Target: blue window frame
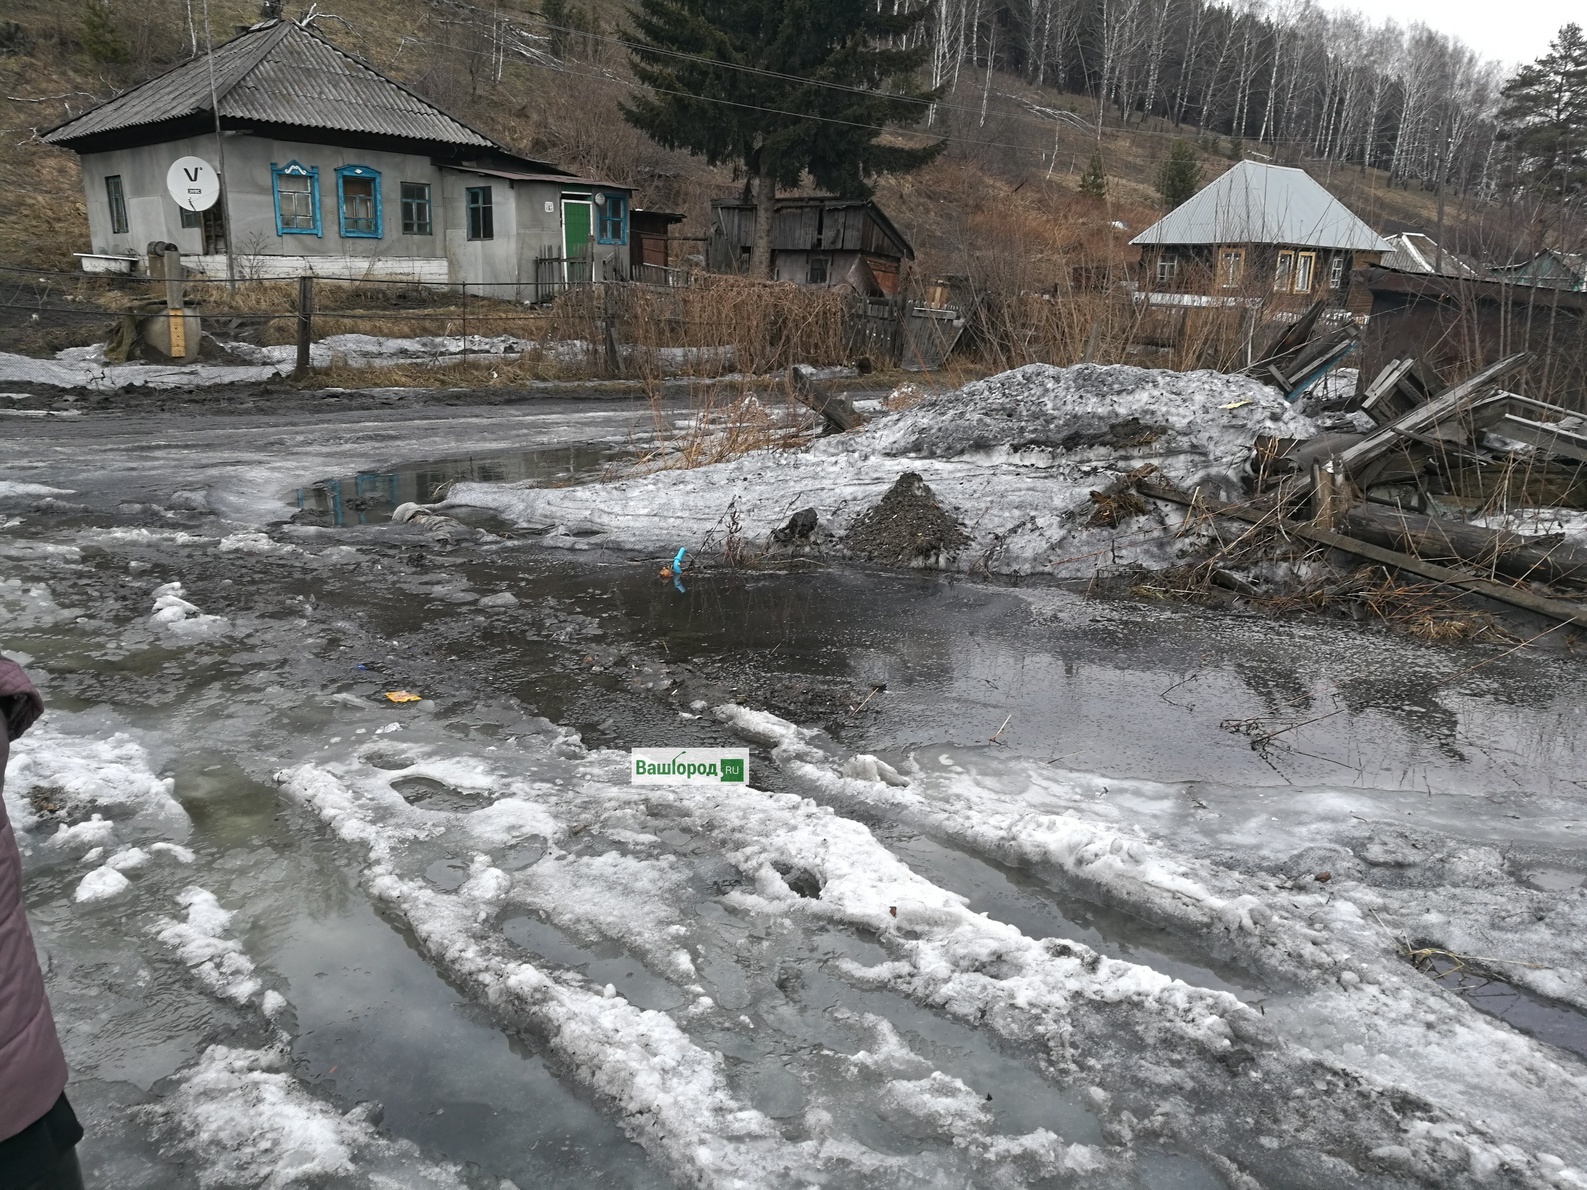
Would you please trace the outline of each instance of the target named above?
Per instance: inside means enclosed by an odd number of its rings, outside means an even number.
[[[605,193],[597,197],[605,200],[597,205],[597,216],[596,239],[599,244],[626,244],[628,239],[628,201],[625,195]]]
[[[382,238],[382,226],[380,174],[370,167],[359,165],[348,165],[337,168],[338,204],[340,233],[343,238]]]
[[[271,164],[277,235],[302,234],[321,236],[319,181],[318,167],[306,167],[294,160],[282,166]]]

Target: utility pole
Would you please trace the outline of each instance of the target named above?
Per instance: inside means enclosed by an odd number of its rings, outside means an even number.
[[[220,184],[219,202],[221,209],[222,225],[225,242],[227,275],[229,289],[235,293],[237,283],[233,250],[232,227],[229,210],[228,189],[224,142],[219,111],[215,78],[209,0],[203,0],[203,11],[206,30],[206,57],[209,87],[217,146],[217,168]]]

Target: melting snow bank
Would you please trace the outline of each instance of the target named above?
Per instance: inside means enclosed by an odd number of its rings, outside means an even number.
[[[861,431],[827,438],[799,451],[762,450],[727,462],[688,470],[666,470],[562,489],[466,483],[453,486],[448,504],[490,508],[521,525],[546,531],[546,545],[671,550],[682,544],[696,552],[720,543],[735,515],[750,540],[763,540],[800,508],[817,509],[817,542],[832,543],[905,472],[916,472],[966,528],[971,541],[951,557],[922,557],[920,564],[1003,573],[1081,574],[1100,564],[1170,565],[1196,542],[1175,535],[1182,516],[1152,509],[1115,527],[1105,523],[1091,494],[1131,471],[1152,465],[1166,481],[1228,499],[1238,495],[1258,437],[1310,438],[1316,428],[1269,388],[1250,378],[1207,372],[1180,373],[1125,367],[1032,365],[930,397],[901,414],[878,419]]]
[[[388,1138],[377,1132],[369,1105],[358,1105],[343,1115],[311,1095],[291,1073],[292,1057],[284,1044],[278,1048],[250,1049],[212,1045],[195,1065],[175,1077],[175,1086],[160,1103],[142,1110],[165,1149],[197,1164],[200,1184],[206,1187],[286,1187],[332,1185],[349,1190],[465,1190],[457,1169],[426,1162],[410,1142]]]
[[[67,349],[54,361],[0,352],[0,382],[34,383],[62,388],[75,388],[93,391],[113,391],[124,387],[187,388],[262,382],[286,374],[291,367],[282,365],[164,365],[137,363],[111,364],[98,355],[98,348]]]
[[[1233,1028],[1242,1045],[1231,1067],[1252,1081],[1265,1131],[1294,1155],[1297,1139],[1358,1126],[1360,1147],[1345,1158],[1361,1169],[1415,1175],[1437,1184],[1587,1185],[1580,1120],[1587,1117],[1587,1067],[1492,1020],[1412,969],[1400,957],[1401,938],[1439,937],[1438,945],[1527,953],[1552,940],[1557,965],[1506,966],[1506,977],[1587,1008],[1587,888],[1548,895],[1504,878],[1497,849],[1375,823],[1356,845],[1365,861],[1337,842],[1339,819],[1368,821],[1355,811],[1382,813],[1368,794],[1323,794],[1311,800],[1284,789],[1285,826],[1272,826],[1266,812],[1208,811],[1198,791],[989,761],[981,773],[945,755],[929,770],[915,763],[906,775],[867,755],[839,765],[814,743],[818,735],[765,713],[729,704],[717,716],[745,739],[771,747],[779,768],[824,804],[904,822],[1009,864],[1043,873],[1082,894],[1205,939],[1222,952],[1297,989],[1266,1000],[1261,1028]],[[1419,865],[1430,866],[1448,886],[1417,887],[1404,874]],[[1219,1113],[1198,1103],[1197,1127],[1216,1128]],[[1312,1091],[1325,1091],[1334,1109],[1318,1112]],[[1368,881],[1370,864],[1391,871],[1388,880]],[[1373,1136],[1383,1117],[1397,1121]],[[1147,1061],[1162,1062],[1161,1044]],[[1204,812],[1185,814],[1187,800]]]
[[[510,1025],[531,1028],[618,1109],[629,1132],[689,1185],[716,1186],[959,1184],[1016,1186],[1047,1176],[1106,1186],[1136,1179],[1156,1144],[1193,1152],[1233,1182],[1338,1187],[1407,1179],[1423,1185],[1581,1185],[1587,1082],[1579,1065],[1491,1020],[1391,958],[1386,932],[1368,927],[1357,899],[1299,890],[1164,847],[1121,819],[1120,808],[1162,793],[1142,783],[1118,782],[1100,806],[1091,778],[1003,788],[964,772],[900,773],[867,756],[836,760],[807,733],[771,716],[725,706],[719,716],[742,735],[768,745],[799,794],[629,786],[624,755],[585,751],[574,736],[550,728],[477,750],[394,737],[366,743],[355,759],[301,765],[277,774],[284,793],[317,813],[352,852],[369,893],[407,921],[431,962]],[[1169,922],[1295,989],[1254,1007],[1060,937],[1038,939],[966,908],[965,898],[916,874],[844,811],[849,807],[946,834],[985,856],[1063,871],[1096,897]],[[946,1054],[992,1035],[1011,1053],[994,1081],[944,1062]],[[912,1037],[952,1028],[954,1042],[923,1051]],[[1002,1116],[1010,1102],[1040,1105],[1039,1121]]]

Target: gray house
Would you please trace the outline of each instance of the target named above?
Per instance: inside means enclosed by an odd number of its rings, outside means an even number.
[[[258,24],[213,51],[213,105],[209,62],[201,55],[55,128],[43,139],[79,153],[87,204],[91,250],[80,254],[88,271],[136,271],[150,241],[176,243],[189,270],[211,277],[226,277],[228,238],[236,274],[246,278],[315,276],[404,279],[433,284],[479,283],[485,295],[544,298],[571,282],[620,278],[627,274],[631,190],[513,154],[296,22],[275,20]],[[191,154],[224,169],[222,201],[201,214],[182,210],[166,191],[166,173],[174,161]]]

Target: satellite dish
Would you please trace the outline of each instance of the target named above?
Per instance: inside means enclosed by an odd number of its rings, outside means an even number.
[[[176,204],[184,209],[197,212],[207,210],[215,204],[220,194],[220,179],[216,170],[205,160],[196,156],[185,156],[175,161],[170,167],[167,174],[167,188]]]

